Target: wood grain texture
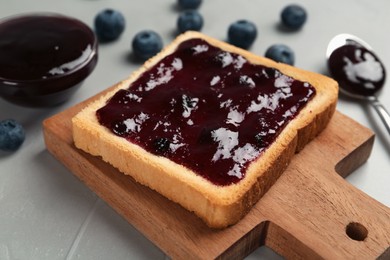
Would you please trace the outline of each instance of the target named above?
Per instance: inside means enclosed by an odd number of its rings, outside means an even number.
[[[44,121],[44,135],[47,149],[98,195],[109,204],[131,224],[173,259],[221,259],[244,258],[259,246],[267,245],[285,257],[290,259],[372,259],[389,257],[390,248],[390,209],[371,198],[342,179],[368,159],[374,140],[373,133],[349,118],[337,112],[324,132],[297,154],[283,175],[257,204],[244,219],[234,226],[221,230],[212,230],[193,214],[148,188],[138,184],[132,178],[121,173],[107,163],[76,148],[73,144],[71,128],[71,117],[95,97],[88,100]],[[349,223],[359,223],[355,226],[347,230]],[[367,235],[363,234],[364,227],[367,231]]]

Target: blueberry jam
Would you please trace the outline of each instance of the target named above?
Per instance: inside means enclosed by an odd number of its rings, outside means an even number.
[[[58,15],[33,15],[29,16],[22,16],[15,19],[5,20],[0,27],[0,78],[12,80],[38,80],[58,76],[76,68],[88,60],[92,52],[94,37],[93,33],[87,34],[85,29],[85,25],[79,21]]]
[[[117,135],[121,136],[154,154],[164,156],[179,164],[183,165],[215,184],[223,186],[238,182],[243,178],[250,163],[259,157],[266,148],[270,145],[285,126],[315,94],[315,88],[308,83],[295,80],[274,69],[252,64],[240,55],[224,51],[200,39],[192,39],[181,43],[173,54],[167,56],[133,82],[128,90],[119,90],[105,105],[96,112],[100,123],[110,129]]]
[[[376,55],[368,49],[353,41],[350,44],[344,45],[333,51],[328,60],[328,66],[332,75],[344,89],[351,93],[354,93],[365,96],[372,96],[383,87],[386,76],[384,67],[382,63]]]

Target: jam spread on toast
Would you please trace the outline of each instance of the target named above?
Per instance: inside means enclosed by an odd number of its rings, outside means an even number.
[[[243,178],[250,163],[257,159],[275,140],[284,127],[291,121],[315,94],[315,88],[308,83],[297,80],[275,69],[252,63],[240,55],[223,50],[201,39],[191,39],[181,43],[173,53],[165,57],[145,72],[126,89],[120,90],[101,108],[96,112],[99,123],[108,128],[114,133],[156,155],[165,157],[188,168],[216,185],[224,186],[239,182]]]

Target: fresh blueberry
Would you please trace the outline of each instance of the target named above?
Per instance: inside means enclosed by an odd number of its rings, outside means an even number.
[[[0,150],[7,151],[15,151],[21,146],[25,139],[25,132],[23,126],[16,121],[12,119],[8,119],[0,121]]]
[[[97,14],[94,21],[95,31],[97,36],[100,41],[112,41],[116,39],[121,35],[125,28],[125,19],[123,15],[118,11],[111,9],[105,9]]]
[[[199,8],[200,4],[201,6],[202,0],[178,0],[178,4],[181,9],[195,9]]]
[[[281,20],[283,25],[288,28],[294,30],[300,29],[306,21],[307,19],[307,14],[306,10],[302,7],[298,5],[294,4],[292,4],[287,6],[282,10],[281,15]]]
[[[277,62],[286,63],[284,64],[294,65],[295,60],[295,56],[293,50],[289,47],[283,44],[275,44],[271,46],[266,50],[265,57],[269,58]]]
[[[177,24],[179,32],[182,33],[189,30],[196,31],[200,31],[203,25],[203,18],[199,12],[195,10],[187,10],[180,14],[179,18],[178,16]]]
[[[149,30],[145,30],[136,34],[132,42],[132,46],[135,56],[143,60],[149,59],[160,51],[162,50],[163,44],[162,38],[161,38],[159,34],[153,31]]]
[[[251,22],[246,20],[240,20],[238,21],[233,23],[229,26],[228,33],[228,41],[232,44],[236,46],[241,48],[248,49],[253,43],[257,36],[257,29],[254,23]]]

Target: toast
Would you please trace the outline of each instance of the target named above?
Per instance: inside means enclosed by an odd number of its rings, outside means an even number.
[[[278,179],[287,167],[293,156],[324,129],[335,111],[338,95],[338,84],[328,77],[267,59],[197,32],[187,32],[177,37],[174,41],[127,78],[119,83],[105,95],[88,105],[72,119],[74,143],[77,147],[94,156],[98,156],[138,182],[145,185],[196,214],[211,228],[223,228],[236,223],[246,215],[252,207]],[[211,52],[210,60],[194,57]],[[260,86],[263,81],[268,85],[272,82],[269,88]],[[241,73],[244,68],[253,74]],[[153,135],[165,136],[158,139]],[[214,71],[216,64],[221,67]],[[127,112],[131,117],[124,117]]]

